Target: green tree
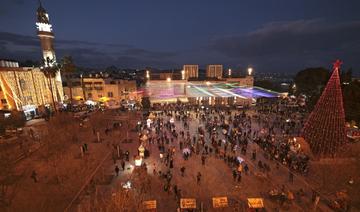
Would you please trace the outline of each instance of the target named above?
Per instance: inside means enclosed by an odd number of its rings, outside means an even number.
[[[0,135],[1,135],[5,133],[5,129],[6,121],[5,116],[2,114],[0,114]]]
[[[350,83],[352,80],[352,70],[351,68],[346,71],[343,71],[341,74],[341,82],[344,83]]]
[[[318,68],[308,68],[297,73],[297,74],[294,79],[294,80],[296,87],[296,94],[315,95],[320,95],[322,90],[326,84],[330,76],[329,70],[320,67]]]
[[[256,80],[254,83],[254,85],[260,87],[271,90],[281,92],[285,91],[281,88],[281,86],[269,80]]]
[[[316,68],[308,68],[297,73],[294,79],[295,87],[295,94],[305,94],[308,98],[307,104],[311,110],[314,107],[324,88],[330,76],[330,74],[328,70],[324,68],[320,67]]]
[[[8,125],[13,127],[16,128],[23,127],[25,124],[26,120],[23,112],[21,111],[17,111],[13,110],[11,113],[10,117],[8,119]]]
[[[149,97],[142,97],[141,103],[143,108],[144,109],[148,110],[150,107],[151,106],[150,99]]]
[[[5,133],[6,128],[19,128],[24,126],[26,121],[24,113],[20,111],[13,110],[12,112],[11,110],[11,114],[10,116],[6,118],[2,115],[0,115],[0,135]]]
[[[54,109],[55,113],[57,110],[57,108],[55,103],[53,87],[53,83],[55,83],[56,82],[52,82],[60,68],[60,65],[56,63],[52,60],[48,58],[46,58],[48,59],[43,61],[43,66],[41,66],[41,70],[44,74],[47,79],[49,80],[51,96],[52,98],[52,102]],[[56,88],[56,83],[55,86]]]
[[[343,85],[343,89],[342,90],[343,92],[344,106],[346,117],[348,121],[354,120],[355,122],[360,123],[360,82],[356,81],[352,81],[349,85]]]

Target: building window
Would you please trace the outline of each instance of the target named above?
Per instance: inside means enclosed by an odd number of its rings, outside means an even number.
[[[113,97],[113,92],[108,92],[108,97]]]
[[[20,79],[19,82],[21,90],[23,90],[23,91],[27,89],[25,80],[24,79]]]
[[[33,102],[32,96],[26,96],[25,99],[27,102]]]
[[[88,98],[92,98],[92,93],[88,93]]]
[[[99,93],[98,98],[102,98],[103,97],[101,93],[100,95]]]
[[[1,99],[1,103],[3,104],[7,104],[7,100],[5,99]]]

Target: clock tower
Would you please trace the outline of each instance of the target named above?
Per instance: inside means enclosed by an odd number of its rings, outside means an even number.
[[[56,65],[56,57],[54,48],[53,44],[54,38],[54,34],[52,29],[52,25],[50,23],[48,14],[42,5],[41,0],[39,0],[39,6],[37,10],[37,20],[36,24],[37,28],[37,34],[39,38],[41,43],[42,53],[42,59],[44,62],[44,66],[47,67],[51,67]],[[62,86],[62,82],[60,70],[56,72],[55,79],[59,94],[60,93],[62,93],[62,89],[58,89],[63,87]],[[58,95],[61,96],[63,95]]]
[[[39,37],[41,44],[43,56],[43,60],[46,61],[44,66],[52,66],[56,63],[56,59],[55,52],[53,46],[54,35],[52,31],[52,25],[50,24],[49,17],[46,11],[42,6],[41,2],[39,2],[39,7],[37,10],[37,20],[36,24],[37,28],[37,34]]]

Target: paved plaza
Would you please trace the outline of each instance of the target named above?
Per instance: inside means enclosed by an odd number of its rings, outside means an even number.
[[[222,158],[217,158],[214,153],[206,155],[205,164],[202,165],[201,154],[192,154],[188,160],[184,160],[182,152],[179,145],[180,137],[167,144],[165,148],[175,148],[173,164],[173,169],[166,166],[160,157],[160,151],[155,143],[146,145],[150,152],[150,157],[144,160],[147,165],[147,172],[151,177],[151,189],[145,194],[144,199],[151,200],[157,200],[159,211],[175,211],[178,205],[173,191],[164,191],[165,182],[158,175],[158,170],[165,174],[169,169],[172,174],[171,186],[176,185],[181,191],[182,198],[196,198],[197,202],[209,211],[216,210],[212,206],[211,198],[225,196],[232,200],[231,208],[236,208],[240,211],[247,209],[247,198],[264,198],[265,203],[265,207],[271,211],[281,210],[302,211],[307,211],[313,208],[313,203],[311,200],[311,188],[300,174],[295,174],[293,183],[289,183],[289,169],[281,165],[276,165],[277,162],[266,160],[262,151],[254,142],[249,142],[247,155],[241,154],[239,148],[231,154],[242,157],[248,165],[250,170],[248,174],[243,174],[240,182],[233,180],[232,169]],[[190,133],[190,138],[199,136],[197,132],[198,127],[204,127],[205,122],[195,118],[195,113],[191,112],[189,115],[191,121],[189,121],[189,127],[184,128],[183,122],[175,119],[175,112],[173,116],[163,115],[158,117],[165,123],[170,120],[175,120],[175,127],[178,132],[182,131]],[[295,193],[302,188],[306,194],[302,197],[296,196],[295,200],[285,203],[281,207],[279,201],[269,199],[268,193],[271,189],[285,187],[286,192],[290,191]],[[120,171],[120,176],[115,179],[120,183],[124,183],[131,178],[131,174],[135,166],[134,161],[126,164],[126,167],[132,167],[124,172]],[[125,144],[120,147],[124,150],[129,150],[131,154],[137,154],[137,148],[140,144],[136,142],[131,144]],[[269,164],[271,171],[264,173],[264,171],[260,170],[257,163],[260,160]],[[259,123],[253,121],[251,127],[255,131],[260,129]],[[254,149],[257,153],[257,160],[251,160],[251,153]],[[225,139],[224,135],[219,128],[217,132],[221,140]],[[197,173],[201,172],[201,181],[199,185],[197,182]],[[185,167],[185,173],[183,177],[180,171],[181,167]],[[206,143],[210,146],[210,139],[206,137]],[[219,115],[215,113],[210,115],[212,118]],[[321,205],[319,207],[326,210],[327,206]],[[114,172],[113,167],[109,169],[109,173]],[[154,175],[154,168],[157,173]],[[232,116],[236,113],[232,111]],[[232,152],[229,148],[228,153]],[[171,133],[167,131],[168,136]],[[234,209],[228,209],[230,212]],[[154,133],[150,132],[150,136]]]

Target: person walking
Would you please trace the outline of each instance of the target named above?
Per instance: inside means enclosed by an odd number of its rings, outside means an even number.
[[[252,153],[252,160],[256,160],[256,150],[254,149]]]
[[[205,155],[202,155],[201,157],[202,165],[205,165],[205,161],[206,159]]]
[[[232,172],[234,182],[235,180],[236,182],[237,176],[237,172],[235,168],[234,168]]]
[[[173,189],[174,192],[176,198],[178,194],[178,190],[177,185],[175,185],[174,184]]]
[[[185,169],[184,165],[183,168],[182,166],[180,170],[181,172],[181,176],[184,177]]]
[[[173,159],[170,159],[169,168],[172,169],[173,167]]]
[[[35,170],[34,169],[31,175],[31,177],[34,181],[34,183],[37,183],[38,181],[37,174]]]
[[[289,182],[293,183],[294,175],[289,169]]]
[[[245,163],[244,170],[246,175],[248,175],[249,169],[248,165],[246,164]]]
[[[86,143],[82,144],[84,145],[85,152],[88,152],[88,144]]]
[[[200,185],[201,177],[202,176],[200,172],[198,172],[197,177],[197,184]]]
[[[116,163],[116,159],[117,161],[116,154],[117,153],[113,153],[112,156],[112,158],[115,165]]]
[[[117,164],[115,167],[115,172],[117,177],[119,174],[120,169],[119,168]]]
[[[121,166],[123,171],[125,170],[125,161],[123,159],[121,162]]]
[[[242,173],[238,171],[237,176],[237,181],[240,182],[241,182],[242,177]]]

